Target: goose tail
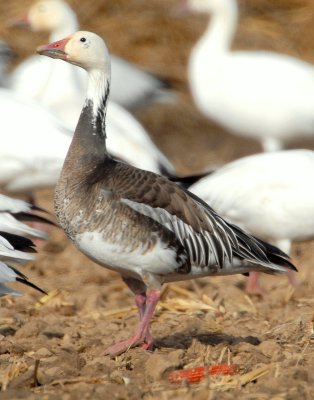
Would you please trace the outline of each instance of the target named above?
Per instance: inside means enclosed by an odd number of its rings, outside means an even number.
[[[296,267],[292,262],[289,256],[285,253],[275,246],[263,241],[260,239],[255,239],[264,247],[266,256],[271,264],[271,268],[269,269],[263,270],[263,272],[272,274],[273,273],[287,272],[287,270],[292,270],[296,272],[298,271]]]

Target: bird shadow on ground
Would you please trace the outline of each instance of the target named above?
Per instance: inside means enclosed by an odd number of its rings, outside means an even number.
[[[156,348],[162,347],[166,347],[180,349],[187,349],[191,346],[193,339],[197,340],[201,343],[205,345],[209,345],[214,346],[224,343],[228,345],[235,345],[241,343],[248,343],[254,345],[259,345],[261,342],[261,340],[254,336],[245,336],[247,337],[229,335],[221,333],[201,334],[190,334],[186,332],[180,332],[173,335],[156,339],[155,344]]]

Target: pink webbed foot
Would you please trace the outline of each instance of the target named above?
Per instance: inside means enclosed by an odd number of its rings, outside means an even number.
[[[154,340],[152,336],[151,336],[149,332],[146,336],[145,341],[142,346],[143,349],[146,350],[153,350],[154,346]]]
[[[138,347],[136,346],[142,345],[143,350],[151,350],[153,347],[154,343],[153,339],[151,335],[147,335],[144,339],[138,335],[134,335],[128,339],[115,343],[107,348],[105,351],[105,355],[116,356],[121,354],[127,351],[131,348]]]
[[[134,335],[127,339],[123,341],[118,342],[108,347],[105,352],[106,355],[114,356],[119,355],[127,351],[131,348],[141,345],[143,349],[148,350],[152,349],[154,341],[149,331],[149,323],[153,314],[158,301],[160,297],[160,291],[156,291],[152,290],[146,295],[136,295],[136,303],[139,309],[140,319],[140,323]]]

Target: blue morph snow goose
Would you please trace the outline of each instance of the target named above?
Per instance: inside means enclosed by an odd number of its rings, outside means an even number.
[[[30,227],[22,222],[23,220],[30,221],[38,221],[46,223],[51,223],[47,219],[36,214],[34,211],[42,211],[41,209],[26,202],[21,200],[10,198],[0,194],[0,297],[6,295],[21,295],[21,293],[4,285],[7,283],[16,281],[32,287],[43,293],[46,293],[37,286],[28,280],[26,276],[10,264],[15,263],[23,263],[34,259],[35,247],[34,243],[27,236],[39,238],[46,238],[46,234],[36,229]]]
[[[123,279],[134,293],[140,316],[140,323],[132,337],[109,347],[105,352],[111,355],[123,353],[131,347],[141,345],[147,349],[153,347],[153,340],[149,330],[149,323],[160,296],[162,283],[205,276],[244,273],[254,270],[270,273],[284,272],[288,269],[295,269],[286,255],[278,249],[247,234],[239,228],[226,222],[203,201],[162,176],[127,165],[111,158],[106,149],[106,109],[110,88],[110,58],[104,41],[95,33],[80,31],[64,39],[38,48],[38,53],[74,64],[86,70],[88,74],[88,86],[87,95],[55,193],[55,209],[60,225],[79,250],[98,263],[120,273]]]
[[[287,141],[299,137],[314,137],[314,66],[298,59],[282,54],[264,51],[231,51],[230,47],[236,29],[238,12],[236,0],[187,0],[187,6],[192,11],[209,14],[211,18],[208,27],[193,49],[190,58],[188,72],[191,90],[196,104],[203,114],[215,121],[231,132],[244,136],[259,140],[266,151],[272,151],[281,149]]]
[[[252,234],[279,247],[283,251],[289,254],[292,242],[314,238],[314,188],[312,184],[314,175],[314,151],[308,150],[291,150],[268,153],[264,153],[245,157],[227,164],[208,176],[203,178],[198,182],[190,186],[189,190],[212,206],[217,212],[229,221],[240,226]],[[263,293],[258,284],[256,273],[251,273],[247,285],[247,291],[253,293]],[[288,271],[289,277],[293,283],[293,271]]]
[[[73,131],[78,120],[85,96],[87,84],[86,73],[68,64],[62,63],[56,63],[47,58],[42,58],[36,55],[31,57],[17,67],[12,76],[12,89],[19,94],[37,101],[51,110],[62,122],[66,126]],[[107,128],[109,133],[108,148],[111,154],[138,167],[159,173],[171,175],[175,174],[175,169],[165,155],[157,148],[144,128],[127,110],[118,104],[111,101],[108,106]],[[50,40],[54,41],[70,34],[78,30],[78,22],[74,12],[67,3],[62,0],[39,0],[31,7],[26,18],[20,21],[26,23],[35,31],[50,31]],[[118,87],[117,102],[123,94],[129,97],[121,102],[130,104],[132,100],[136,103],[141,101],[141,96],[147,97],[151,91],[158,91],[153,77],[134,66],[114,57],[112,99],[115,100],[115,86]]]

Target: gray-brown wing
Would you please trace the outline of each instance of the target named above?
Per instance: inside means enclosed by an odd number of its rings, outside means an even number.
[[[113,191],[120,197],[122,202],[135,210],[139,213],[153,219],[172,231],[189,253],[190,260],[194,265],[204,266],[215,263],[222,267],[226,259],[231,262],[234,255],[244,258],[267,262],[267,258],[262,249],[253,238],[245,234],[241,230],[230,225],[219,216],[207,205],[195,196],[179,187],[165,178],[149,172],[131,168],[124,164],[119,164],[112,178],[106,182]]]

